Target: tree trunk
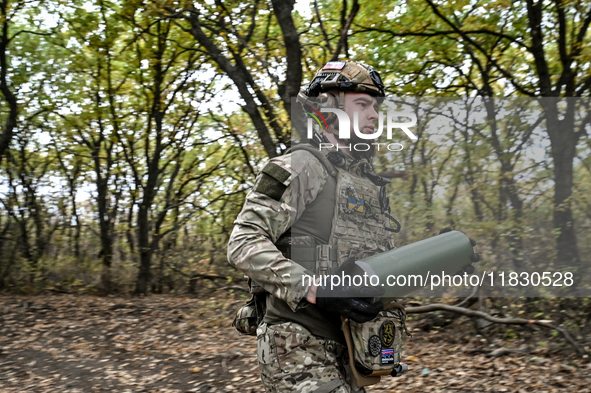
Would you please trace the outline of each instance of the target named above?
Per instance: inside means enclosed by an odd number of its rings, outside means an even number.
[[[579,255],[570,198],[572,194],[573,178],[573,164],[578,138],[574,125],[574,100],[568,100],[567,109],[563,119],[560,121],[557,106],[558,100],[552,100],[545,109],[547,130],[551,141],[551,150],[554,167],[554,176],[555,184],[553,225],[559,232],[557,240],[557,264],[562,267],[574,267],[579,265]]]
[[[576,234],[571,206],[570,198],[572,193],[573,177],[573,163],[575,152],[576,143],[569,144],[558,142],[552,142],[552,153],[555,170],[554,169],[555,184],[554,207],[554,215],[553,219],[554,227],[560,230],[557,241],[557,259],[559,264],[563,266],[578,266],[579,257]]]
[[[148,290],[151,279],[151,259],[152,253],[150,248],[149,235],[149,229],[148,208],[149,204],[142,203],[137,216],[137,226],[138,224],[137,232],[138,246],[140,254],[140,264],[136,286],[136,294],[146,294]]]
[[[4,97],[9,107],[9,111],[4,128],[0,134],[0,164],[8,148],[17,124],[18,112],[17,100],[15,96],[8,86],[8,77],[7,72],[8,62],[7,58],[8,46],[11,41],[9,39],[9,29],[8,24],[9,16],[7,13],[8,0],[0,2],[0,7],[2,23],[2,37],[0,37],[0,90]]]

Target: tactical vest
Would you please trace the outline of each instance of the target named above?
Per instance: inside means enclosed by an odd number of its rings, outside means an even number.
[[[283,254],[316,274],[329,274],[353,254],[357,260],[395,248],[392,233],[399,231],[390,226],[391,219],[398,224],[390,214],[389,200],[386,196],[384,185],[378,186],[364,174],[368,172],[374,174],[370,165],[366,159],[356,160],[342,152],[336,160],[330,156],[330,151],[321,151],[310,145],[295,145],[291,151],[305,150],[313,154],[336,182],[330,233],[327,243],[320,241],[318,236],[292,236],[291,232],[284,235],[275,244]],[[319,217],[312,217],[320,226],[323,212],[314,212]]]

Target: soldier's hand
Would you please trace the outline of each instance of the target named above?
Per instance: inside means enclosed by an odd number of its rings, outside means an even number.
[[[380,302],[372,303],[370,299],[342,297],[317,297],[316,302],[317,306],[329,312],[335,312],[347,318],[359,323],[367,322],[375,318],[379,312],[383,310],[383,303]],[[340,295],[345,296],[351,296],[345,289]],[[333,289],[331,296],[336,296]],[[319,287],[319,292],[324,287]]]
[[[337,313],[358,323],[363,323],[374,319],[383,308],[383,303],[379,302],[373,302],[374,298],[381,297],[384,293],[383,287],[363,286],[358,286],[352,285],[352,282],[340,282],[339,285],[333,285],[332,280],[327,280],[326,285],[318,287],[316,291],[316,303],[318,307],[330,312]],[[348,268],[355,264],[355,258],[349,258],[335,271],[334,275],[342,278],[341,272],[346,272]]]
[[[445,227],[440,230],[439,234],[441,234],[453,231],[454,230],[450,227]]]

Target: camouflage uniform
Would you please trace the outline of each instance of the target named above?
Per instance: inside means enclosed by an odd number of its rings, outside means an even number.
[[[345,381],[347,373],[344,369],[348,368],[347,360],[344,356],[346,352],[345,346],[333,340],[321,338],[313,335],[301,325],[293,322],[286,323],[269,326],[265,323],[258,328],[257,335],[257,357],[259,362],[262,381],[267,392],[271,393],[296,392],[306,393],[310,392],[321,393],[348,393],[361,390],[352,390],[350,384]]]
[[[311,153],[300,151],[291,154],[271,159],[263,170],[273,171],[273,176],[282,178],[285,188],[281,195],[266,195],[264,188],[266,179],[264,172],[258,177],[252,190],[248,193],[242,210],[234,223],[234,228],[228,244],[228,259],[231,264],[244,272],[273,296],[286,302],[290,309],[295,311],[310,304],[305,299],[310,286],[302,283],[302,274],[312,275],[313,273],[287,258],[278,250],[275,244],[283,234],[287,232],[303,213],[307,205],[314,201],[326,182],[329,174]]]
[[[228,246],[228,259],[232,265],[243,271],[272,295],[270,302],[283,301],[294,314],[294,319],[310,313],[321,313],[304,299],[310,287],[302,282],[302,274],[314,275],[311,271],[283,256],[274,244],[301,216],[307,206],[313,203],[331,177],[326,169],[310,152],[296,151],[291,154],[274,158],[266,165],[264,171],[273,168],[275,177],[283,178],[285,189],[276,199],[263,193],[265,178],[263,174],[259,175],[254,187],[248,194],[243,208],[236,221]],[[313,334],[302,325],[293,321],[283,321],[283,323],[263,324],[257,330],[257,352],[262,381],[267,392],[351,392],[364,391],[352,387],[346,381],[346,353],[343,338],[319,330]],[[337,323],[327,320],[326,325]]]
[[[244,206],[235,223],[228,247],[228,261],[244,272],[273,296],[267,296],[267,313],[264,324],[257,330],[258,357],[263,383],[268,392],[363,392],[349,383],[348,360],[338,314],[330,315],[304,300],[310,287],[301,279],[304,274],[312,276],[314,272],[285,257],[276,245],[284,233],[294,231],[293,223],[309,220],[307,226],[326,226],[319,230],[327,235],[322,242],[329,243],[342,220],[332,220],[338,192],[334,166],[332,175],[316,156],[305,150],[297,150],[290,154],[272,159],[265,167],[247,196]],[[373,226],[378,220],[364,220],[365,215],[356,215],[354,219],[365,223],[368,239],[363,240],[364,245],[374,245],[364,252],[375,253],[377,233],[380,229]],[[316,213],[330,210],[330,219],[316,219]],[[363,183],[365,188],[377,188],[365,179]],[[371,205],[368,199],[365,208],[366,214]],[[375,198],[371,198],[372,203],[376,203]]]

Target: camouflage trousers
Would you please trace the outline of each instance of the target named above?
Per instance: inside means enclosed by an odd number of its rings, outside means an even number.
[[[351,374],[348,363],[348,355],[345,347],[336,341],[314,336],[301,325],[290,322],[270,326],[263,324],[257,328],[257,355],[262,382],[267,393],[283,393],[287,392],[308,393],[361,393],[366,391],[355,387],[348,378]]]

